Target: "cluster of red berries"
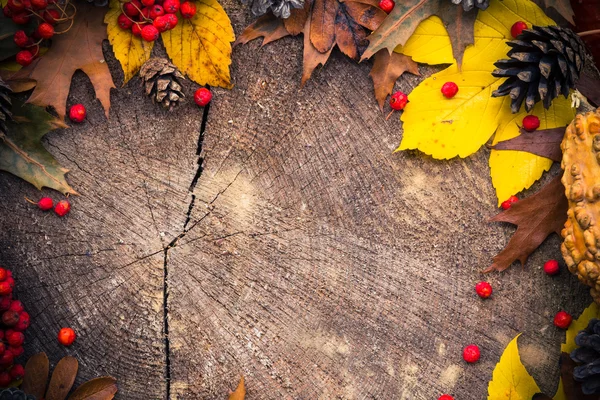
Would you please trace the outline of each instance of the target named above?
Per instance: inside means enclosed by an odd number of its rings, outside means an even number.
[[[69,213],[71,206],[69,200],[61,200],[54,205],[54,203],[52,199],[48,197],[44,197],[39,200],[37,204],[39,208],[43,211],[48,211],[54,208],[54,212],[59,216],[62,217]]]
[[[178,23],[177,13],[180,12],[181,17],[185,19],[192,19],[196,13],[196,6],[193,1],[186,1],[182,3],[178,0],[132,0],[122,4],[122,12],[118,17],[118,25],[125,30],[130,30],[134,36],[141,37],[148,42],[152,42],[158,39],[160,33],[174,28]]]
[[[0,337],[0,387],[7,387],[13,382],[23,379],[24,369],[22,365],[14,363],[14,360],[24,352],[22,345],[25,339],[24,332],[30,325],[30,316],[24,309],[23,304],[18,300],[13,299],[14,280],[11,271],[5,269],[0,266],[0,310],[1,314]]]
[[[16,31],[13,37],[15,44],[22,49],[16,54],[16,62],[23,66],[29,65],[35,58],[39,56],[40,47],[39,46],[42,41],[52,38],[56,32],[54,27],[58,24],[66,22],[73,18],[66,14],[66,5],[61,6],[54,0],[9,0],[3,9],[3,13],[6,18],[11,18],[14,23],[21,25],[28,24],[32,18],[36,19],[38,23],[37,27],[30,36],[23,30]]]

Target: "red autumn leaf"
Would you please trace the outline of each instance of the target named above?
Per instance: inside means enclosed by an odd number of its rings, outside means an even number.
[[[568,204],[564,188],[561,182],[561,176],[557,176],[536,193],[513,204],[511,208],[493,217],[490,221],[499,222],[506,222],[517,225],[517,230],[503,250],[493,258],[493,264],[483,272],[502,271],[510,267],[513,262],[519,260],[523,266],[529,255],[538,248],[545,239],[553,232],[560,234],[567,217]]]

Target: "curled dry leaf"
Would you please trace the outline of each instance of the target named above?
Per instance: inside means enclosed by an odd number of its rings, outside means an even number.
[[[48,388],[46,395],[45,400],[64,400],[72,387],[76,377],[78,369],[78,361],[73,357],[67,356],[60,360],[54,369]]]
[[[45,353],[38,353],[29,358],[25,366],[25,374],[21,388],[25,393],[33,395],[37,399],[43,398],[46,391],[46,389],[49,371],[49,360]]]
[[[112,377],[100,377],[91,380],[78,387],[71,395],[68,400],[109,400],[113,398],[117,391],[116,379]]]
[[[242,376],[237,387],[235,391],[230,394],[228,400],[244,400],[246,392],[244,382],[244,377]]]

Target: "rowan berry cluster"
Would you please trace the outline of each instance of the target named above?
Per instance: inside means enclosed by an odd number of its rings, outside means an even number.
[[[3,13],[6,18],[11,18],[14,23],[21,25],[26,25],[33,19],[37,21],[37,27],[29,36],[25,30],[16,31],[13,37],[15,44],[22,49],[16,54],[16,62],[23,66],[28,66],[36,58],[40,55],[40,45],[42,41],[50,39],[56,34],[67,32],[70,28],[72,24],[75,12],[75,8],[69,1],[60,4],[55,0],[9,0],[3,9]]]
[[[14,280],[10,271],[0,267],[0,311],[1,315],[0,332],[0,387],[7,387],[13,382],[17,381],[23,378],[24,372],[23,366],[14,362],[16,358],[23,354],[24,332],[30,325],[30,316],[24,309],[23,305],[20,301],[13,298]]]
[[[134,36],[141,37],[146,41],[152,42],[158,39],[160,33],[173,29],[179,23],[178,13],[182,19],[192,19],[196,13],[196,4],[192,1],[186,1],[182,3],[178,0],[132,0],[122,4],[122,11],[117,20],[119,27],[125,30],[130,30]]]

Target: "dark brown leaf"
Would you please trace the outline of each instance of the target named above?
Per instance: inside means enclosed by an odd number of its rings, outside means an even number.
[[[303,73],[302,75],[301,86],[303,86],[307,80],[311,77],[312,73],[317,66],[325,64],[329,57],[333,48],[325,53],[321,53],[311,44],[310,38],[311,16],[309,16],[305,24],[304,39]]]
[[[600,80],[592,76],[589,71],[585,70],[583,74],[580,77],[575,87],[593,104],[598,107],[600,107]],[[600,51],[598,55],[600,58]]]
[[[570,357],[568,353],[562,352],[560,359],[560,372],[565,396],[567,400],[598,400],[598,395],[584,395],[581,389],[581,384],[575,381],[573,377],[573,371],[576,365],[576,364]]]
[[[87,382],[78,387],[71,395],[68,400],[112,400],[117,391],[116,379],[112,377],[98,377]]]
[[[573,9],[571,6],[570,0],[534,0],[534,2],[544,9],[553,8],[561,16],[567,21],[573,25],[575,24],[573,17],[574,14]],[[574,1],[580,1],[576,0]]]
[[[355,60],[359,59],[361,54],[366,48],[368,44],[366,31],[347,13],[347,6],[343,3],[339,3],[335,24],[335,32],[336,42],[340,50],[349,57]]]
[[[289,35],[289,33],[283,24],[282,20],[270,14],[268,14],[259,18],[245,29],[233,45],[244,44],[258,38],[263,37],[263,42],[261,46]]]
[[[72,387],[76,377],[78,369],[78,361],[73,357],[67,356],[59,361],[54,370],[50,381],[46,395],[45,400],[64,400]]]
[[[25,393],[33,395],[37,399],[42,399],[45,395],[49,371],[49,360],[45,353],[38,353],[29,358],[25,366],[25,374],[21,388]]]
[[[519,260],[523,266],[529,255],[538,248],[545,239],[553,232],[560,234],[567,217],[568,204],[564,188],[561,182],[561,176],[557,176],[536,193],[513,204],[511,208],[493,217],[490,221],[501,222],[506,222],[517,225],[517,230],[503,250],[493,258],[493,264],[483,272],[502,271],[508,268],[514,261]]]
[[[284,24],[287,31],[292,35],[296,36],[304,30],[304,26],[311,10],[312,4],[313,4],[312,0],[305,0],[304,7],[299,9],[292,9],[290,17],[284,20]]]
[[[536,393],[532,398],[532,400],[552,400],[552,398],[542,393]]]
[[[310,40],[314,47],[321,53],[325,53],[332,49],[332,48],[335,43],[335,25],[338,6],[339,4],[337,0],[315,0],[312,10],[310,32]]]
[[[360,25],[372,31],[378,27],[383,21],[387,15],[387,14],[377,7],[357,1],[346,1],[341,3],[345,8],[345,10],[350,17]]]
[[[528,132],[521,128],[521,134],[514,138],[497,143],[492,149],[499,150],[515,150],[528,152],[540,156],[545,157],[557,162],[562,161],[562,152],[560,145],[565,133],[566,127],[559,127],[550,129]]]
[[[405,72],[409,72],[415,75],[419,75],[418,67],[411,57],[398,53],[394,52],[390,55],[386,49],[382,49],[374,56],[374,63],[370,73],[374,86],[375,96],[379,104],[380,109],[383,110],[383,105],[388,95],[392,93],[396,80]]]
[[[571,0],[571,4],[575,14],[574,20],[577,32],[590,31],[600,29],[600,0]],[[584,36],[583,39],[592,55],[593,55],[596,67],[600,69],[600,34],[593,34],[595,35]]]
[[[457,6],[449,1],[441,5],[438,13],[444,24],[451,40],[453,55],[460,69],[462,63],[463,55],[466,47],[474,43],[474,25],[478,13],[476,7],[469,11],[464,11],[463,7]]]
[[[230,394],[228,400],[244,400],[246,392],[244,382],[244,377],[242,376],[239,382],[238,386],[235,391]]]

